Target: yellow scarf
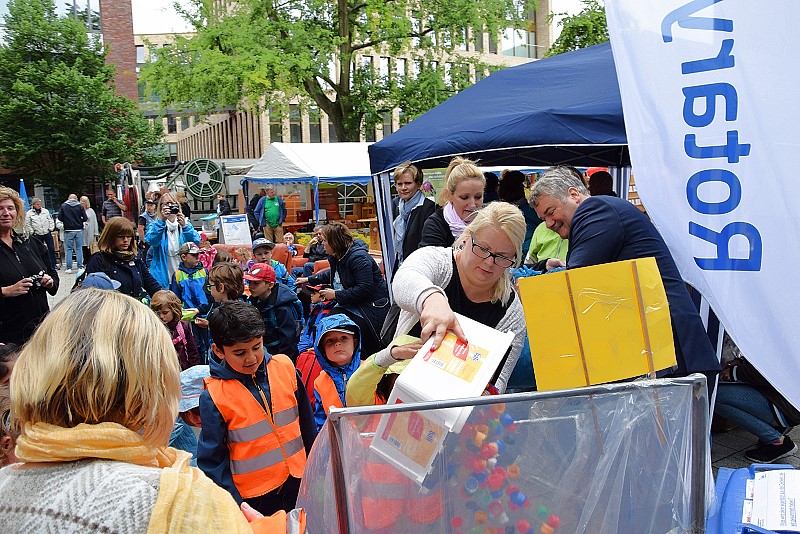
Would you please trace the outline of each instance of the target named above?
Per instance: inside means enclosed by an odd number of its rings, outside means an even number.
[[[17,441],[16,454],[23,462],[55,462],[94,458],[114,460],[161,469],[158,497],[154,506],[148,527],[148,533],[249,532],[276,532],[269,518],[264,518],[249,524],[230,494],[212,482],[202,471],[189,465],[191,454],[168,447],[154,448],[146,445],[139,434],[116,423],[81,424],[71,429],[43,423],[27,424]]]

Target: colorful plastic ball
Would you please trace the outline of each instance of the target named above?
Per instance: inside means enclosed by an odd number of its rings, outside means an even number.
[[[519,466],[515,465],[512,465],[508,466],[507,471],[509,478],[514,479],[518,478],[520,474],[520,470]]]
[[[527,496],[523,493],[519,491],[515,491],[510,494],[509,497],[510,502],[519,507],[523,506],[526,500],[527,500]]]
[[[474,522],[479,525],[482,524],[486,524],[488,521],[488,514],[483,510],[477,510],[474,514]]]
[[[544,525],[543,523],[540,530],[541,534],[553,534],[554,532],[554,528],[549,525],[545,523]]]
[[[469,477],[465,482],[464,486],[464,490],[467,495],[471,495],[475,493],[478,489],[479,483],[474,477]]]
[[[488,484],[490,491],[494,492],[501,489],[505,485],[506,479],[502,474],[495,472],[488,476]]]
[[[547,524],[553,528],[553,529],[557,529],[559,527],[560,523],[560,519],[557,515],[553,514],[550,514],[547,519]]]
[[[519,491],[519,489],[517,486],[513,485],[510,485],[506,487],[506,494],[509,495],[514,492]]]
[[[460,528],[463,524],[463,518],[459,516],[455,516],[451,519],[450,523],[453,528]]]
[[[523,518],[516,522],[515,526],[517,531],[524,534],[528,532],[531,528],[530,524],[527,520]]]
[[[503,427],[507,427],[512,424],[514,424],[514,417],[507,413],[503,413],[505,414],[501,415],[499,421]]]
[[[545,520],[549,515],[549,511],[547,507],[543,505],[538,507],[537,511],[537,515],[540,519]]]
[[[492,442],[482,445],[480,450],[480,454],[482,458],[486,459],[494,457],[498,454],[498,447],[496,442]]]
[[[479,484],[483,484],[486,481],[487,477],[487,472],[485,471],[480,471],[482,472],[474,473],[473,477],[477,480]]]
[[[474,458],[471,463],[471,465],[473,472],[478,473],[483,471],[486,467],[486,461],[480,458]]]
[[[503,508],[501,503],[496,500],[489,504],[489,510],[492,515],[498,515],[503,512]]]

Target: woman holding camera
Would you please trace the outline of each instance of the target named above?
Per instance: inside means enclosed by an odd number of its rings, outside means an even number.
[[[151,296],[162,288],[146,267],[144,261],[137,253],[137,247],[133,223],[124,217],[112,217],[107,222],[100,236],[98,243],[99,252],[92,256],[86,268],[86,273],[103,272],[110,278],[121,283],[118,291],[135,298],[141,298],[146,293]]]
[[[25,214],[22,202],[17,192],[7,187],[0,187],[0,342],[5,343],[11,342],[20,344],[27,341],[49,310],[46,291],[55,296],[58,289],[58,275],[50,261],[47,247],[40,241],[24,238],[21,231]]]
[[[153,250],[153,258],[150,264],[150,272],[163,289],[170,288],[170,279],[180,263],[179,248],[185,242],[200,243],[200,236],[183,214],[176,198],[169,192],[160,197],[157,209],[160,219],[149,225],[144,239]]]

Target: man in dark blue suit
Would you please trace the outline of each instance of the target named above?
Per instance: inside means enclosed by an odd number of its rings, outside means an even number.
[[[666,244],[648,217],[628,201],[610,196],[590,196],[585,186],[570,167],[560,166],[549,169],[534,185],[530,200],[539,217],[545,221],[548,227],[570,242],[566,264],[569,269],[638,258],[655,257],[661,275],[669,305],[677,362],[674,376],[698,372],[705,373],[710,378],[721,369],[698,313]]]

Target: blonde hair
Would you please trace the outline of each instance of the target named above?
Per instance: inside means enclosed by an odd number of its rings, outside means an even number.
[[[423,181],[423,174],[409,159],[399,164],[395,169],[393,176],[393,181],[396,182],[404,173],[409,173],[416,184],[421,186]]]
[[[182,314],[182,303],[176,294],[169,290],[159,290],[151,297],[150,308],[155,312],[159,312],[162,308],[166,308],[173,313],[174,319],[180,321]]]
[[[180,368],[170,336],[157,317],[140,302],[121,293],[90,288],[71,293],[46,317],[22,351],[11,378],[12,412],[24,435],[26,425],[41,422],[68,428],[82,423],[93,424],[104,422],[118,423],[141,434],[146,445],[157,447],[167,445],[177,414],[180,395]]]
[[[98,240],[98,247],[100,251],[113,254],[115,241],[116,237],[131,235],[132,237],[128,250],[132,252],[135,256],[137,252],[136,233],[132,222],[125,218],[120,216],[109,218]]]
[[[88,197],[86,196],[81,196],[80,198],[80,202],[84,207],[85,208],[90,208],[90,201]]]
[[[516,259],[515,266],[519,264],[522,258],[522,245],[526,232],[526,224],[524,216],[518,207],[508,203],[499,201],[495,201],[490,203],[477,212],[475,218],[466,228],[457,241],[460,245],[465,245],[469,236],[486,227],[493,227],[504,233],[512,243],[515,249]],[[492,302],[506,303],[511,293],[511,277],[507,268],[495,284]]]
[[[439,204],[444,205],[449,201],[450,195],[454,194],[457,187],[461,182],[469,180],[479,180],[485,188],[486,179],[474,161],[460,157],[455,157],[450,163],[445,174],[444,186],[439,195]]]
[[[16,217],[14,226],[21,230],[24,222],[25,216],[23,203],[18,193],[12,189],[4,186],[0,186],[0,201],[10,199],[14,204],[16,212]]]
[[[169,197],[171,203],[179,204],[174,194],[168,191],[160,196],[158,200],[157,209],[157,213],[161,216],[163,206],[165,202],[164,198]]]
[[[179,203],[187,203],[188,199],[184,191],[179,191],[175,193],[175,198],[178,202]]]

